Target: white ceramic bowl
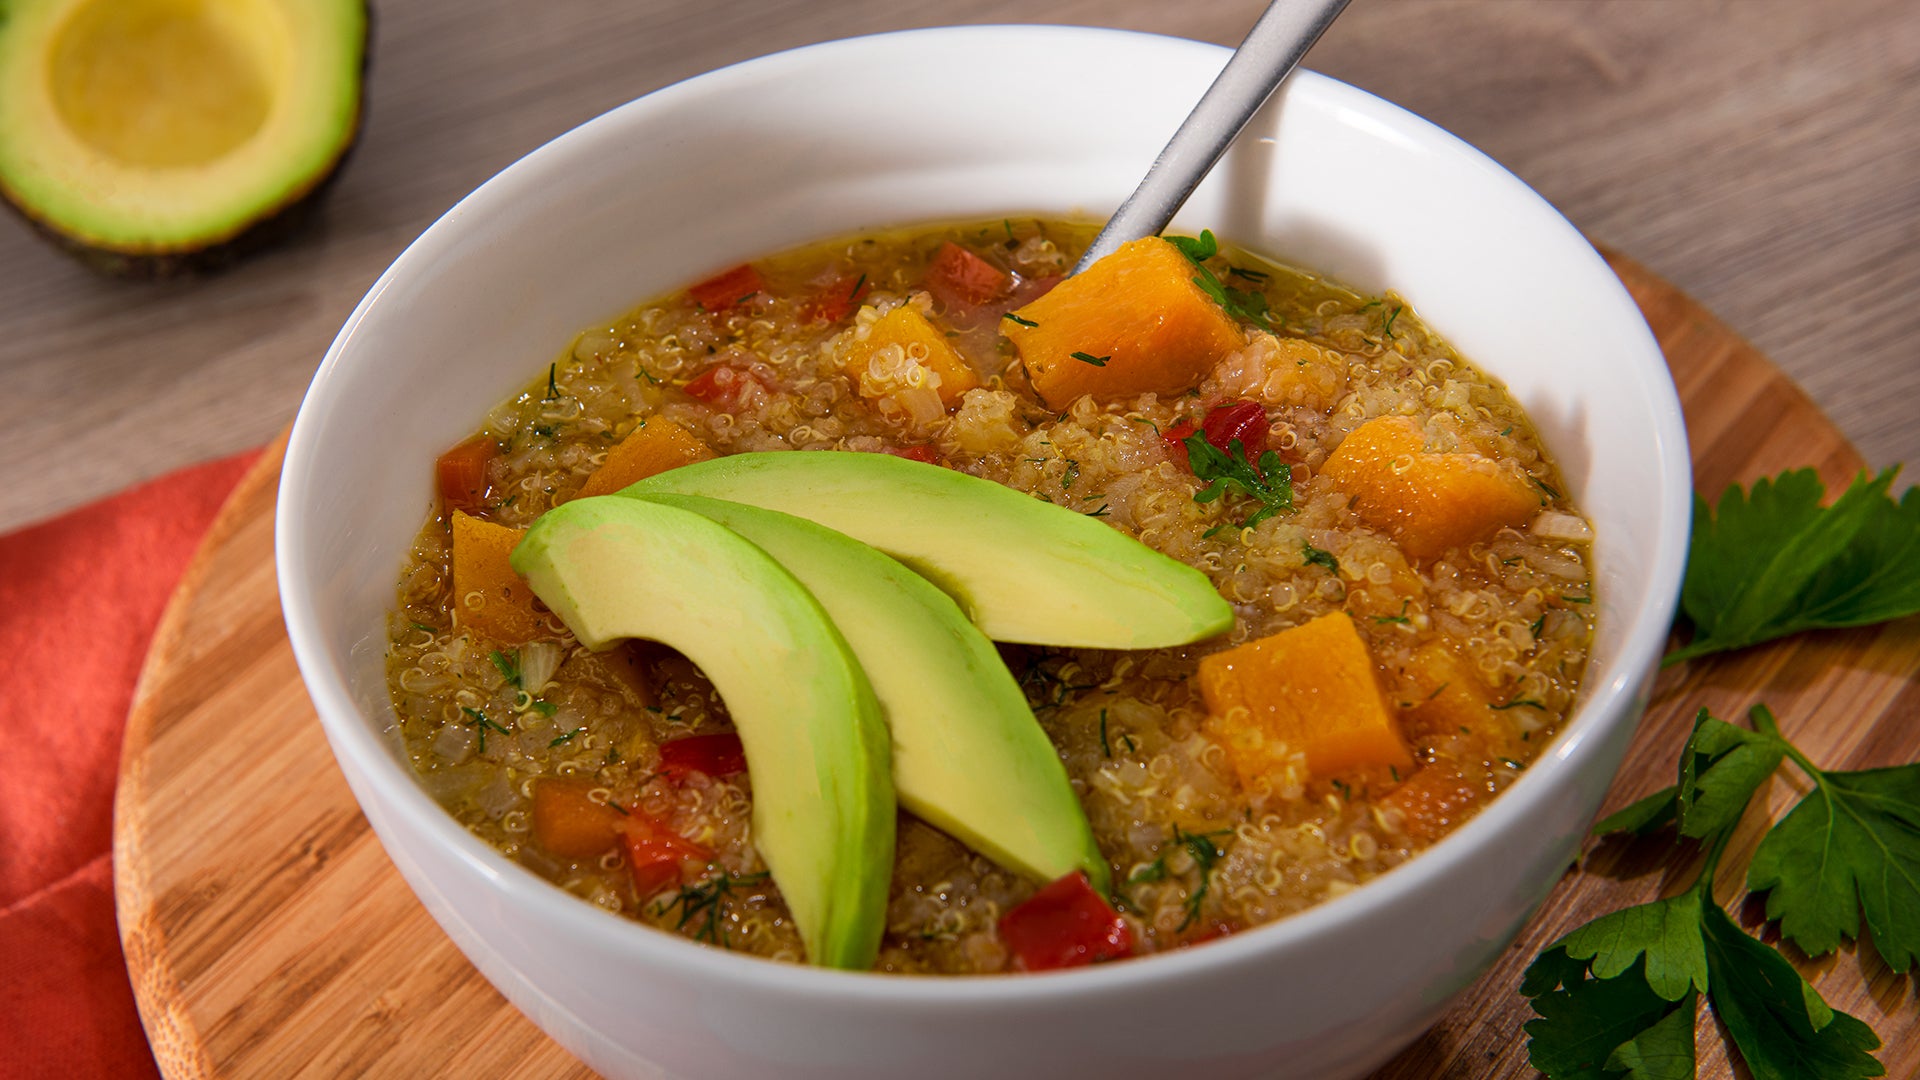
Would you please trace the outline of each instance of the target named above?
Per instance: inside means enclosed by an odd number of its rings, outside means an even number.
[[[824,44],[744,63],[652,93],[558,138],[489,181],[428,230],[375,285],[334,342],[301,409],[286,458],[277,521],[279,579],[293,649],[343,772],[395,864],[451,938],[516,1005],[588,1064],[610,1076],[998,1077],[1351,1076],[1375,1067],[1416,1036],[1500,953],[1564,870],[1623,754],[1675,605],[1689,519],[1688,455],[1677,400],[1659,351],[1627,294],[1578,232],[1512,175],[1441,130],[1364,92],[1307,72],[1294,76],[1178,219],[1371,291],[1399,290],[1437,330],[1512,388],[1556,454],[1574,495],[1597,523],[1598,634],[1582,708],[1550,750],[1485,812],[1412,862],[1309,912],[1198,949],[1057,974],[969,978],[888,977],[790,967],[692,944],[602,912],[535,878],[470,836],[424,794],[399,756],[382,668],[383,622],[409,542],[432,510],[432,462],[584,327],[730,264],[816,239],[905,223],[1034,215],[1100,218],[1125,196],[1228,55],[1217,47],[1116,31],[1021,27],[912,32]]]

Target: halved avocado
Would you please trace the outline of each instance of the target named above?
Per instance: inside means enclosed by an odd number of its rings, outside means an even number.
[[[286,232],[334,173],[358,133],[368,26],[366,0],[0,0],[0,196],[49,236],[97,269],[134,277],[214,269]]]

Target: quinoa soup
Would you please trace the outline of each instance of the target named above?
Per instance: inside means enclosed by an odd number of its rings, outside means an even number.
[[[1078,224],[1019,219],[860,236],[756,260],[585,332],[437,464],[441,506],[416,540],[389,626],[388,682],[406,751],[424,787],[471,831],[525,867],[595,905],[715,946],[799,963],[806,950],[749,829],[754,787],[725,705],[698,668],[668,647],[641,641],[594,653],[501,565],[525,528],[550,508],[714,455],[793,450],[886,453],[971,474],[1095,519],[1205,574],[1234,612],[1228,632],[1180,646],[1131,651],[1001,644],[1000,653],[1057,754],[1111,874],[1111,893],[1023,876],[902,811],[876,971],[993,974],[1187,947],[1274,920],[1356,887],[1434,844],[1520,775],[1572,711],[1592,637],[1590,534],[1518,403],[1431,333],[1398,297],[1366,298],[1313,275],[1204,242],[1150,242],[1211,309],[1161,318],[1183,342],[1137,364],[1100,315],[1059,284],[1095,230]],[[1097,941],[1034,943],[1030,917],[1088,921]],[[1113,288],[1103,302],[1148,302]]]

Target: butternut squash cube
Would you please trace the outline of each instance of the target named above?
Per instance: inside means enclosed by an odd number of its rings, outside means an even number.
[[[1485,539],[1502,527],[1523,525],[1538,512],[1543,499],[1524,479],[1502,468],[1496,460],[1472,453],[1438,453],[1425,451],[1422,426],[1411,417],[1389,416],[1368,421],[1346,436],[1320,472],[1337,488],[1355,499],[1354,508],[1362,520],[1393,535],[1405,552],[1417,558],[1429,558],[1456,546]]]
[[[1489,757],[1512,757],[1515,728],[1506,714],[1493,708],[1482,683],[1469,666],[1444,645],[1435,641],[1415,651],[1402,671],[1410,683],[1409,704],[1401,713],[1402,730],[1410,734],[1464,734],[1482,742]]]
[[[528,584],[509,566],[508,557],[523,536],[525,531],[498,525],[455,511],[452,517],[452,548],[453,608],[455,625],[500,643],[519,643],[545,636],[544,617],[535,606],[535,597]]]
[[[1411,838],[1429,842],[1438,840],[1472,815],[1492,795],[1484,784],[1476,784],[1466,779],[1459,770],[1445,763],[1438,763],[1421,768],[1402,784],[1378,800],[1382,808],[1400,811],[1403,832]]]
[[[653,416],[611,449],[602,464],[586,481],[575,497],[586,497],[611,494],[639,481],[681,465],[707,460],[716,456],[711,448],[675,420]]]
[[[1052,408],[1060,409],[1087,393],[1104,402],[1149,392],[1176,394],[1195,386],[1223,357],[1246,344],[1246,338],[1230,315],[1194,283],[1196,268],[1174,245],[1156,236],[1132,241],[1012,314],[1000,327],[1017,348],[1036,393]]]
[[[953,408],[965,392],[980,385],[977,373],[943,333],[914,307],[902,304],[875,321],[862,339],[857,332],[845,351],[844,370],[857,383],[863,396],[883,397],[917,389],[929,382],[923,372],[938,377],[933,388],[945,408]],[[898,355],[888,351],[889,347],[898,347]]]
[[[581,860],[594,858],[614,849],[620,842],[624,813],[607,803],[595,801],[591,796],[596,784],[589,780],[545,776],[533,786],[531,824],[534,837],[548,852],[566,859]]]
[[[1414,761],[1381,694],[1368,650],[1348,615],[1337,610],[1293,628],[1203,658],[1199,665],[1200,690],[1209,712],[1208,730],[1223,742],[1244,785],[1253,790],[1258,779],[1278,773],[1291,753],[1301,753],[1313,778],[1322,779],[1366,768],[1411,770]]]

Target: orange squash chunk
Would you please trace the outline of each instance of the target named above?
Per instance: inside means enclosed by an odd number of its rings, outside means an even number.
[[[1409,706],[1401,711],[1402,728],[1409,733],[1463,734],[1480,739],[1489,757],[1509,756],[1514,737],[1513,724],[1504,712],[1494,709],[1481,683],[1468,665],[1444,645],[1435,641],[1415,651],[1403,670],[1411,685]]]
[[[914,308],[903,303],[870,325],[866,338],[853,341],[848,348],[843,368],[859,385],[863,394],[881,397],[894,389],[912,386],[910,369],[897,369],[883,361],[878,370],[872,365],[876,355],[888,346],[899,346],[907,358],[939,377],[936,389],[943,405],[951,409],[967,391],[980,385],[978,375],[943,333]]]
[[[547,777],[538,781],[533,788],[531,822],[535,838],[547,851],[563,858],[578,860],[593,858],[613,849],[620,841],[624,815],[618,809],[590,798],[588,793],[597,786],[590,781],[560,777]]]
[[[509,566],[508,556],[524,535],[524,530],[497,525],[455,510],[452,516],[452,549],[453,604],[455,625],[502,643],[518,643],[544,636],[544,621],[529,585]]]
[[[1257,779],[1278,773],[1290,753],[1302,753],[1309,771],[1316,780],[1371,767],[1409,772],[1414,761],[1381,694],[1368,651],[1352,621],[1343,611],[1335,611],[1293,628],[1203,658],[1199,665],[1200,690],[1209,712],[1209,730],[1224,743],[1243,784],[1253,790]]]
[[[1229,314],[1194,284],[1195,267],[1175,246],[1159,237],[1150,237],[1130,242],[1014,313],[1000,327],[1017,348],[1035,390],[1049,406],[1058,410],[1087,393],[1104,402],[1149,392],[1176,394],[1197,385],[1219,360],[1245,344],[1245,336]]]
[[[604,462],[585,482],[575,497],[586,497],[611,494],[639,481],[681,465],[707,460],[716,456],[712,449],[677,422],[663,417],[655,417],[646,421],[610,450]]]
[[[1434,764],[1421,769],[1393,791],[1380,798],[1379,803],[1383,808],[1398,810],[1402,816],[1404,832],[1411,838],[1428,842],[1436,841],[1469,817],[1490,795],[1485,786],[1470,783],[1456,769],[1444,764]]]
[[[1393,535],[1405,552],[1417,558],[1430,558],[1452,547],[1485,539],[1502,527],[1523,525],[1537,513],[1543,500],[1524,480],[1504,470],[1493,459],[1471,453],[1435,453],[1425,451],[1422,426],[1410,417],[1390,416],[1370,420],[1345,437],[1320,471],[1334,486],[1355,499],[1354,508],[1362,520]]]

